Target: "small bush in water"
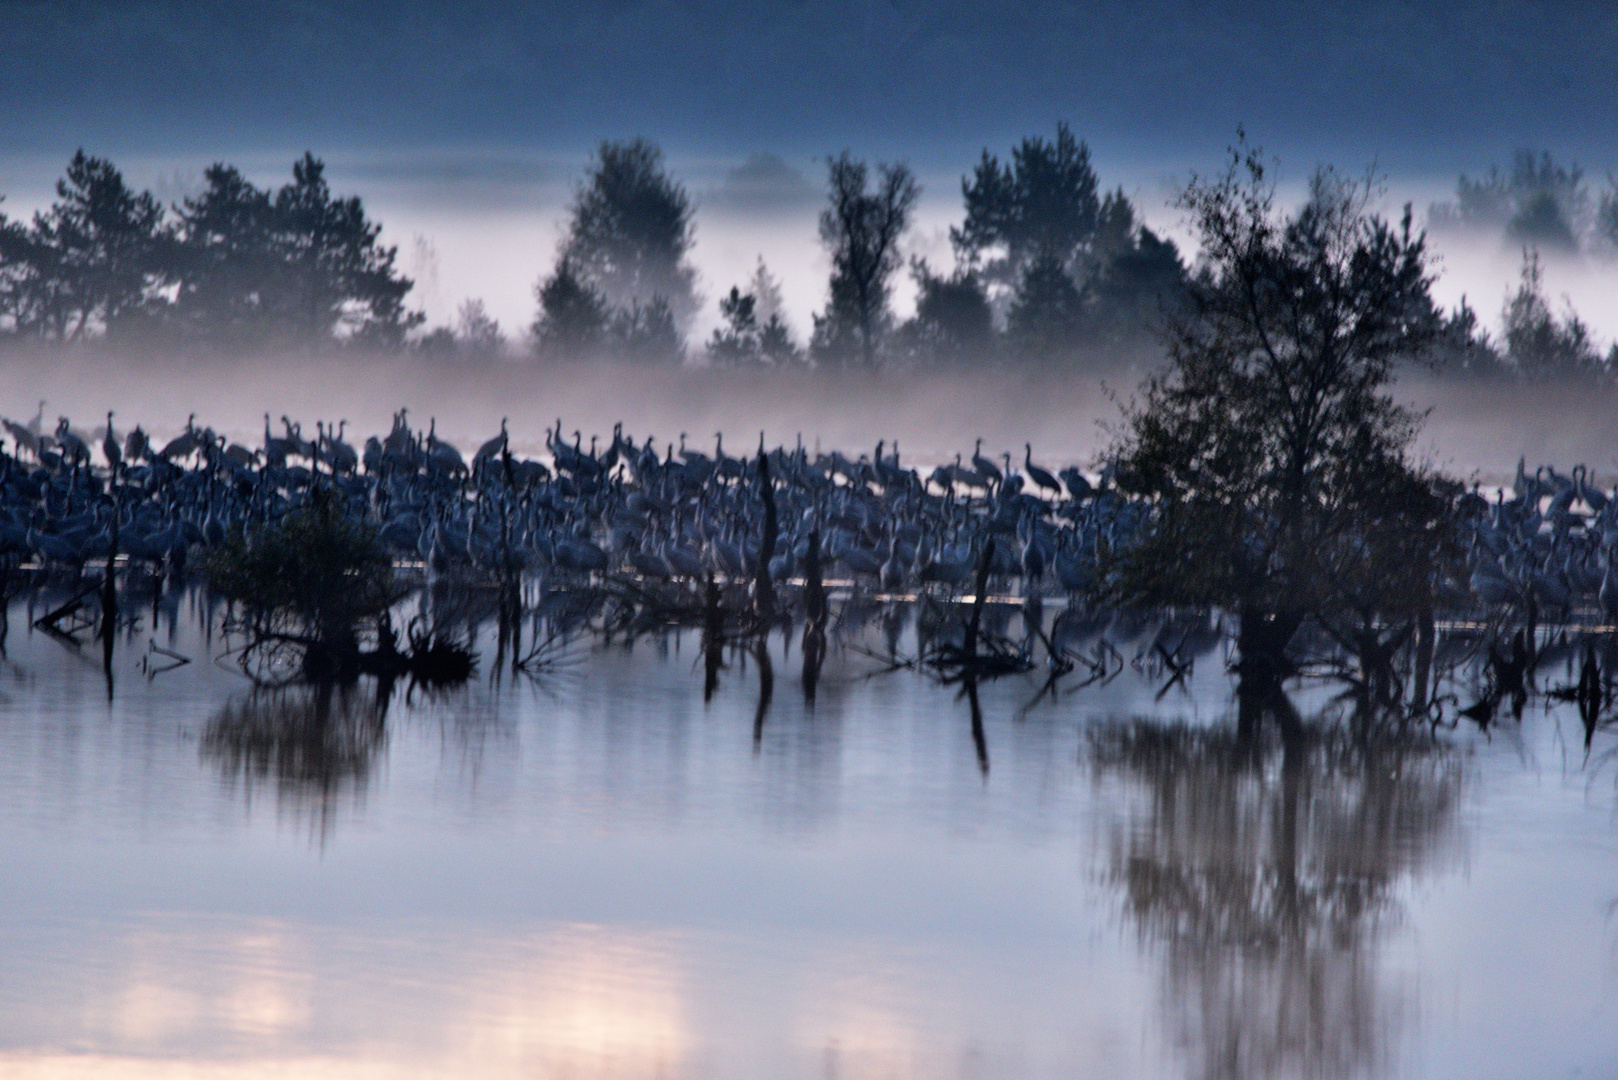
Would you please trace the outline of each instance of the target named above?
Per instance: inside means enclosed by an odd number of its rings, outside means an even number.
[[[212,585],[226,597],[243,605],[265,627],[301,633],[325,644],[353,641],[358,623],[379,617],[398,599],[390,559],[373,527],[349,518],[328,491],[317,489],[309,504],[250,534],[238,531],[210,556],[207,568]]]

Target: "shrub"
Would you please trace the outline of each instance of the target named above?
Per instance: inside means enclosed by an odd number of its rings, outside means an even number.
[[[317,488],[309,504],[250,534],[237,530],[210,556],[207,567],[212,586],[259,618],[261,628],[301,634],[323,644],[352,643],[359,622],[381,616],[398,599],[390,557],[373,527],[352,519],[329,491]]]

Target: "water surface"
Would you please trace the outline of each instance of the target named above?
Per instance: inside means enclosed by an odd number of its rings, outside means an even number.
[[[1562,1077],[1611,1075],[1618,1062],[1618,733],[1598,732],[1587,756],[1576,714],[1532,707],[1520,722],[1395,738],[1362,736],[1321,719],[1306,746],[1242,745],[1218,653],[1202,658],[1189,688],[1153,701],[1160,682],[1143,670],[1027,708],[1039,677],[982,687],[982,752],[956,689],[835,649],[810,706],[800,689],[798,648],[771,642],[773,690],[760,725],[758,660],[734,655],[706,704],[695,637],[624,646],[578,641],[568,663],[540,679],[496,677],[488,655],[473,686],[434,696],[399,688],[381,709],[371,682],[323,700],[307,691],[253,692],[186,600],[117,644],[111,700],[93,649],[80,654],[38,631],[14,605],[0,697],[0,1076],[1076,1077]],[[149,679],[151,639],[194,662]],[[1301,699],[1315,718],[1326,694]]]

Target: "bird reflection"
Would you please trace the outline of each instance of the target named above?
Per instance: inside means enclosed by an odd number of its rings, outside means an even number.
[[[386,706],[390,694],[387,687],[375,694],[328,686],[300,686],[257,691],[229,702],[208,724],[199,749],[203,760],[215,764],[227,779],[240,778],[250,786],[272,783],[278,795],[316,814],[323,832],[329,827],[343,794],[362,792],[373,766],[386,745]]]
[[[1131,810],[1109,830],[1106,881],[1121,892],[1125,917],[1163,960],[1164,998],[1172,1042],[1190,1050],[1194,1074],[1214,1078],[1293,1076],[1342,1077],[1379,1071],[1390,1052],[1388,1034],[1400,1020],[1404,996],[1377,972],[1377,946],[1397,912],[1395,894],[1402,881],[1420,876],[1457,837],[1461,762],[1423,735],[1398,731],[1371,734],[1318,724],[1283,725],[1278,739],[1246,718],[1238,727],[1205,728],[1145,721],[1105,726],[1092,732],[1088,758],[1099,782],[1121,783]]]

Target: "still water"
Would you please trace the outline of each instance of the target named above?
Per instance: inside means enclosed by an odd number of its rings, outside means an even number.
[[[1324,722],[1305,747],[1238,745],[1229,685],[1216,653],[1159,703],[1150,670],[1028,707],[1039,678],[983,686],[981,749],[956,691],[853,651],[833,652],[811,706],[800,691],[797,650],[772,643],[773,691],[760,723],[757,658],[734,656],[708,703],[695,637],[623,647],[582,640],[542,679],[495,677],[488,655],[473,686],[434,696],[398,691],[381,711],[370,683],[323,701],[301,692],[254,693],[186,605],[118,643],[111,700],[98,659],[34,630],[15,606],[0,683],[0,1077],[488,1076],[563,1077],[1597,1077],[1618,1074],[1618,735],[1598,731],[1588,755],[1576,714],[1532,705],[1521,721],[1408,738],[1356,738]],[[151,640],[194,661],[163,673]]]

